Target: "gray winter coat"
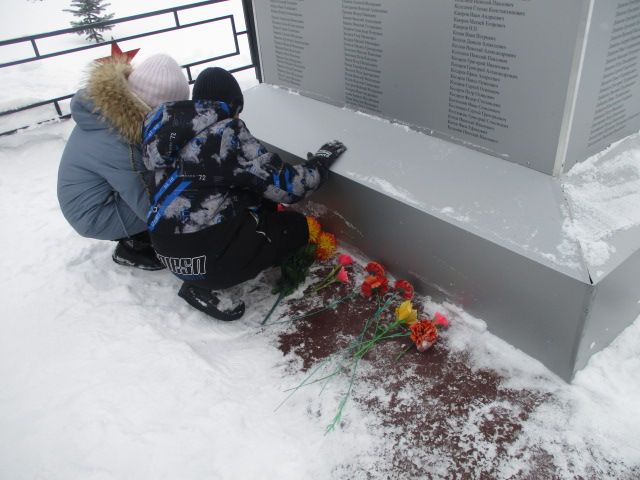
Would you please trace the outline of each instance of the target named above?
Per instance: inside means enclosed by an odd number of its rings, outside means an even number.
[[[79,91],[72,99],[71,110],[76,125],[65,147],[59,167],[57,193],[62,212],[69,223],[82,236],[99,239],[112,240],[123,238],[146,230],[146,215],[149,208],[149,200],[145,187],[146,176],[151,174],[143,166],[139,149],[142,120],[147,109],[129,92],[126,81],[131,67],[123,63],[109,62],[96,65],[90,75],[87,88]]]

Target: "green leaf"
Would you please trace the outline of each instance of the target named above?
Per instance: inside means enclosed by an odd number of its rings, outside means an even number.
[[[316,246],[312,244],[308,244],[303,247],[283,261],[281,265],[281,276],[271,293],[287,296],[294,292],[300,284],[304,283],[308,275],[310,267],[315,260]]]

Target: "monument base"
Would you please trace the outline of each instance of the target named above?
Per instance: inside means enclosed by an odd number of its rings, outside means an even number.
[[[244,119],[254,135],[289,161],[300,161],[326,141],[340,139],[349,149],[333,167],[329,182],[311,198],[328,209],[321,221],[341,239],[386,265],[395,276],[410,279],[421,293],[439,293],[485,321],[492,332],[537,359],[568,382],[593,354],[607,345],[640,314],[635,281],[640,274],[640,234],[626,235],[625,247],[593,276],[578,243],[562,228],[571,212],[556,178],[371,116],[332,106],[264,83],[245,92]]]

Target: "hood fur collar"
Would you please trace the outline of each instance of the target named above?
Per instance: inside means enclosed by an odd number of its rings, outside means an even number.
[[[90,71],[86,89],[86,94],[95,106],[94,112],[98,114],[112,125],[117,132],[128,142],[137,145],[141,144],[141,135],[142,123],[149,108],[129,90],[127,79],[133,70],[132,66],[120,59],[113,59],[103,62],[94,62]]]

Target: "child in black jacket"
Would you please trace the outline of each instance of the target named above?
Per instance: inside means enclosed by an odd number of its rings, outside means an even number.
[[[239,319],[244,312],[244,302],[226,306],[221,300],[222,290],[250,279],[266,268],[277,265],[308,242],[307,218],[296,212],[278,212],[276,206],[279,202],[288,204],[300,201],[318,188],[327,177],[329,167],[346,149],[342,143],[335,141],[326,144],[304,164],[295,166],[284,163],[276,154],[270,153],[253,137],[238,116],[243,106],[242,92],[234,77],[225,70],[216,67],[206,69],[198,77],[193,88],[193,100],[167,103],[150,112],[145,119],[143,131],[143,159],[147,167],[153,171],[151,207],[147,219],[152,242],[161,262],[184,282],[179,293],[190,305],[216,318],[227,320]]]

